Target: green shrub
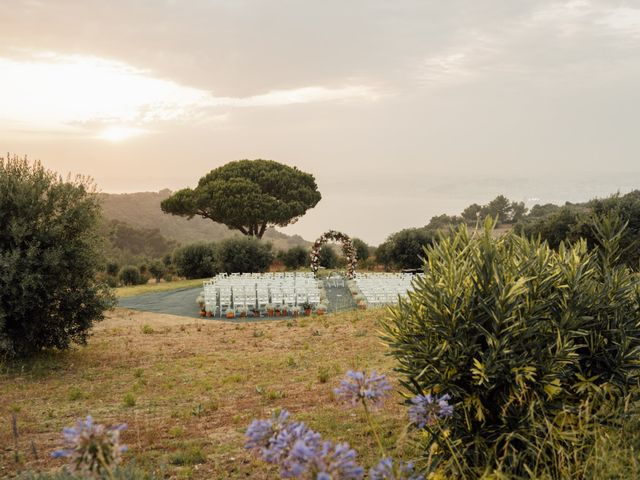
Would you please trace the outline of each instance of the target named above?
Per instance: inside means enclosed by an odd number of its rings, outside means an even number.
[[[123,404],[127,407],[133,407],[136,405],[136,401],[135,397],[132,393],[128,393],[127,392],[123,398]]]
[[[67,349],[72,342],[83,344],[93,323],[104,318],[104,312],[115,304],[113,294],[104,282],[97,281],[97,274],[103,267],[98,231],[101,209],[92,184],[80,177],[64,181],[56,174],[47,170],[39,163],[30,163],[25,159],[0,159],[0,357],[29,355],[45,348]]]
[[[170,455],[169,462],[170,464],[180,466],[188,466],[200,464],[206,462],[206,457],[200,445],[186,445],[182,449],[175,452]]]
[[[122,284],[127,285],[138,285],[143,283],[143,276],[142,276],[139,268],[133,265],[127,265],[122,268],[119,273],[119,278]]]
[[[291,270],[296,270],[302,267],[308,267],[310,263],[309,251],[301,246],[294,246],[287,250],[279,252],[278,258],[282,261],[287,268]]]
[[[338,264],[338,256],[334,248],[330,245],[325,244],[320,248],[319,255],[319,265],[326,268],[330,269],[337,268]]]
[[[459,464],[474,471],[457,473],[472,475],[494,470],[525,476],[536,476],[541,472],[554,478],[567,478],[561,470],[589,451],[589,423],[604,422],[617,414],[616,402],[631,394],[631,387],[638,382],[640,340],[639,279],[627,267],[614,267],[620,254],[618,244],[623,232],[619,220],[607,217],[595,226],[601,249],[589,252],[585,241],[553,251],[548,245],[511,234],[493,240],[490,221],[485,224],[485,231],[474,238],[462,227],[453,238],[444,238],[426,250],[425,276],[414,282],[415,292],[393,309],[384,326],[384,336],[398,362],[403,386],[413,393],[449,393],[455,406],[447,451],[450,469]],[[442,441],[442,437],[432,432],[431,441]]]
[[[117,275],[119,271],[119,265],[115,262],[108,262],[106,265],[106,273],[111,276],[117,276]]]
[[[272,245],[257,239],[248,237],[233,237],[225,240],[218,245],[218,262],[220,270],[227,273],[240,272],[244,273],[253,272],[266,272],[274,259],[272,251]]]
[[[362,240],[358,238],[353,238],[352,243],[356,251],[357,258],[358,262],[364,262],[369,258],[370,254],[370,249],[368,245]]]
[[[561,241],[574,241],[580,238],[585,238],[590,248],[597,246],[597,240],[594,235],[593,230],[594,221],[605,215],[616,215],[626,222],[627,226],[620,240],[620,245],[625,254],[621,256],[619,260],[630,267],[637,270],[640,265],[640,190],[636,190],[624,195],[617,194],[606,198],[592,200],[583,204],[570,204],[560,207],[552,205],[537,206],[532,209],[531,214],[522,219],[517,226],[517,230],[528,236],[539,236],[553,247],[557,248]]]
[[[149,268],[149,272],[158,283],[164,275],[166,271],[166,267],[162,261],[158,260],[152,262]]]
[[[517,225],[516,230],[520,233],[528,237],[539,237],[553,248],[558,248],[562,242],[574,242],[590,234],[590,230],[589,226],[591,214],[587,208],[581,206],[568,205],[558,208],[543,216],[528,218]]]
[[[201,242],[184,246],[175,250],[173,254],[173,263],[178,274],[189,279],[211,277],[218,273],[217,262],[217,250],[215,244]]]
[[[423,248],[432,244],[436,239],[438,235],[437,231],[424,228],[413,228],[402,230],[393,234],[382,244],[378,248],[376,254],[378,261],[386,267],[392,266],[399,269],[416,269],[422,266],[421,256],[423,255]]]

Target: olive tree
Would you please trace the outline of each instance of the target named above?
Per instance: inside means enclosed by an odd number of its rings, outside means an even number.
[[[268,226],[285,226],[293,223],[319,202],[321,198],[314,177],[297,169],[274,161],[257,159],[234,161],[213,170],[199,180],[197,187],[179,190],[161,203],[162,210],[166,213],[182,216],[190,219],[197,215],[225,225],[248,236],[262,238]]]
[[[25,356],[46,348],[67,349],[72,342],[84,344],[93,323],[103,319],[105,311],[114,305],[114,296],[106,285],[97,283],[96,275],[104,264],[100,254],[100,243],[98,231],[101,209],[90,181],[82,177],[64,180],[58,175],[45,169],[39,162],[31,163],[24,159],[11,157],[6,159],[0,158],[0,357]]]

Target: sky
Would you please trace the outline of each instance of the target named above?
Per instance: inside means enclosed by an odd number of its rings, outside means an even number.
[[[312,240],[328,229],[338,229],[376,245],[398,229],[425,225],[433,215],[459,213],[468,203],[486,203],[500,193],[527,204],[583,200],[640,187],[638,116],[640,101],[640,1],[408,0],[289,0],[109,0],[0,0],[0,150],[39,159],[51,170],[92,175],[101,191],[118,193],[192,187],[207,172],[232,160],[266,158],[295,166],[314,175],[324,199],[295,224],[281,230]]]

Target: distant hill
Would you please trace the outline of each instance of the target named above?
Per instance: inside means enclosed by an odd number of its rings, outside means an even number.
[[[182,217],[166,214],[160,208],[161,201],[169,197],[172,192],[166,189],[158,192],[144,192],[121,194],[100,193],[99,197],[103,207],[104,214],[107,220],[115,220],[140,229],[157,229],[163,237],[169,240],[173,240],[181,244],[186,244],[199,241],[217,241],[234,236],[242,236],[239,232],[232,231],[225,226],[197,216],[190,220]],[[309,246],[312,244],[298,235],[290,236],[269,227],[262,239],[272,242],[276,250],[289,248],[295,245]]]

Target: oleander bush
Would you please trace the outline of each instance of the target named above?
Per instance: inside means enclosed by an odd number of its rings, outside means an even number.
[[[636,399],[640,365],[640,292],[638,276],[619,262],[624,225],[616,216],[600,218],[593,226],[599,248],[588,250],[585,240],[553,250],[545,243],[511,234],[495,239],[492,235],[493,222],[488,219],[482,231],[472,235],[463,227],[425,249],[425,276],[414,281],[414,292],[392,309],[383,326],[383,335],[399,365],[403,386],[413,394],[448,392],[456,409],[445,436],[434,432],[424,437],[425,456],[434,451],[431,443],[438,440],[444,455],[443,471],[466,477],[498,472],[522,477],[579,478],[576,470],[585,467],[592,456],[594,443],[603,426],[617,424],[625,401],[630,405]]]

